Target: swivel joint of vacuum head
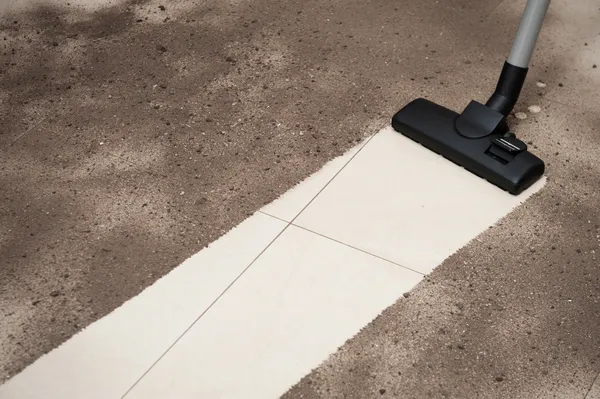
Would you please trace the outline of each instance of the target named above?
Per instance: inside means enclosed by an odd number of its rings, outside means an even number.
[[[527,68],[518,67],[507,62],[505,62],[499,79],[495,91],[485,105],[489,107],[505,116],[508,116],[516,104],[518,100],[526,78],[528,70]]]

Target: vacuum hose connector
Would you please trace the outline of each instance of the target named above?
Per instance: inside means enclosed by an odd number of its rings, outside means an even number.
[[[488,101],[486,105],[508,117],[514,107],[518,99],[526,77],[529,65],[543,22],[548,10],[551,0],[528,0],[509,56],[504,66],[495,92]]]
[[[517,67],[507,62],[505,62],[495,91],[487,102],[487,106],[506,116],[508,116],[513,109],[517,102],[524,84],[528,72],[528,68]]]

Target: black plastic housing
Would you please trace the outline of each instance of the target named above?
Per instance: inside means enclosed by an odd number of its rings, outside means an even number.
[[[505,62],[496,87],[495,91],[485,105],[497,111],[507,117],[513,109],[518,100],[528,72],[528,68],[523,68],[515,66],[507,62]]]
[[[420,98],[411,102],[393,116],[392,125],[395,130],[510,193],[517,196],[544,175],[545,166],[543,161],[528,151],[526,145],[508,134],[508,127],[502,114],[483,104],[473,102],[460,114],[425,99]],[[516,146],[506,141],[515,140]],[[508,143],[507,147],[498,144]],[[457,121],[461,132],[457,129]]]

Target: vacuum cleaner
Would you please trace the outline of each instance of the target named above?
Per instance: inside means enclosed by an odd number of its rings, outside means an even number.
[[[528,0],[509,56],[504,65],[495,91],[485,104],[472,100],[460,114],[422,98],[412,101],[393,116],[392,127],[400,133],[506,191],[514,195],[520,194],[544,175],[545,165],[541,159],[529,152],[526,143],[518,139],[508,126],[507,119],[517,101],[524,84],[531,58],[551,0]]]

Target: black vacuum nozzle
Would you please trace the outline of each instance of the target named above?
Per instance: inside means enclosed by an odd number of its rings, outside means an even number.
[[[395,130],[512,194],[517,195],[524,191],[544,175],[545,166],[543,161],[528,151],[526,144],[519,140],[509,131],[504,114],[489,106],[473,101],[460,114],[424,99],[417,99],[410,103],[393,116],[392,125]]]

